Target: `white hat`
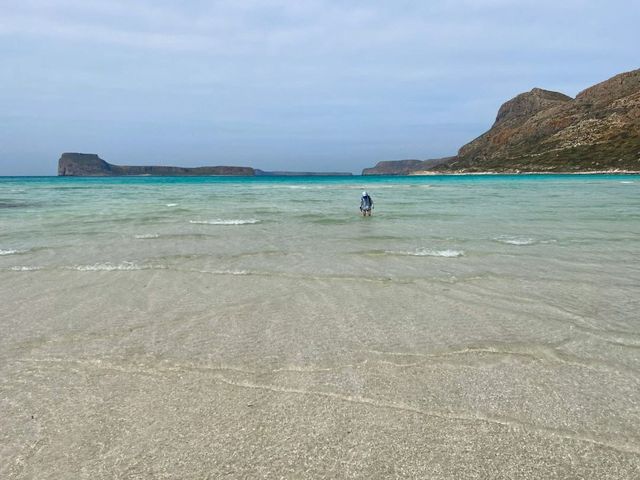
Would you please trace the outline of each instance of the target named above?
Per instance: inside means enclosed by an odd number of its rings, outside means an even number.
[[[367,192],[365,191],[363,191],[362,194],[363,198],[365,196],[367,196]]]

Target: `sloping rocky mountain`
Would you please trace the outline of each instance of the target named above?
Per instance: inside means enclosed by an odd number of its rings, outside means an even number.
[[[461,148],[457,156],[431,166],[419,167],[408,172],[403,162],[399,161],[395,170],[399,174],[426,172],[576,172],[625,170],[640,171],[640,69],[624,73],[584,90],[573,99],[563,94],[537,88],[519,95],[502,105],[490,130]],[[381,173],[377,166],[362,173],[368,174]],[[385,173],[393,169],[393,165],[385,162]]]

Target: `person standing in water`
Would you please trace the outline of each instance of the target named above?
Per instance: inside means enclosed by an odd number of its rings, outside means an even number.
[[[365,191],[363,191],[361,199],[360,210],[363,216],[371,216],[372,211],[373,207],[373,201],[369,194]]]

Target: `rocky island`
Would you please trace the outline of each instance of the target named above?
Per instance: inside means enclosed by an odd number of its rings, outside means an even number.
[[[128,166],[111,164],[105,161],[95,154],[77,153],[63,153],[58,162],[58,176],[139,176],[143,175],[154,176],[217,176],[221,175],[234,176],[306,176],[310,175],[319,176],[351,176],[352,172],[298,172],[278,171],[272,172],[241,166],[210,166],[189,168],[185,167],[163,166]]]
[[[404,160],[379,162],[375,167],[364,169],[363,175],[395,175],[445,173],[475,173],[486,172],[505,173],[540,172],[569,173],[617,171],[640,172],[640,69],[617,75],[583,91],[573,98],[561,93],[535,88],[508,101],[500,107],[494,124],[487,132],[460,148],[456,156],[433,160]]]
[[[231,175],[250,176],[255,175],[254,169],[249,167],[221,166],[188,168],[184,167],[162,166],[130,166],[114,165],[105,161],[95,154],[75,153],[62,153],[58,163],[58,176],[120,176],[141,175],[164,176],[195,176],[218,175]]]

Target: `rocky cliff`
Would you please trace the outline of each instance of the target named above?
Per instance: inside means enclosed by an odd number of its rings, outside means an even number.
[[[222,166],[188,168],[182,167],[158,166],[127,166],[115,165],[108,163],[95,154],[71,153],[63,153],[58,162],[58,176],[118,176],[141,175],[166,176],[195,176],[228,175],[255,176],[255,169],[248,167]]]
[[[438,166],[446,163],[452,161],[455,157],[446,157],[446,158],[426,160],[413,160],[380,161],[373,168],[365,168],[362,173],[364,175],[408,175],[416,171],[423,171],[430,170]]]
[[[102,160],[97,154],[73,153],[63,153],[58,162],[58,176],[138,176],[142,175],[157,176],[212,176],[216,175],[243,176],[351,176],[352,172],[306,172],[284,171],[265,171],[248,167],[225,166],[199,167],[192,168],[164,166],[130,166],[114,165]]]
[[[640,69],[621,74],[587,89],[577,95],[575,99],[560,93],[537,88],[519,95],[502,105],[490,130],[461,148],[457,156],[433,165],[417,165],[415,170],[407,172],[404,160],[385,168],[404,173],[419,171],[434,172],[577,172],[626,170],[631,171],[640,171]],[[370,175],[372,169],[367,169],[362,173]]]

